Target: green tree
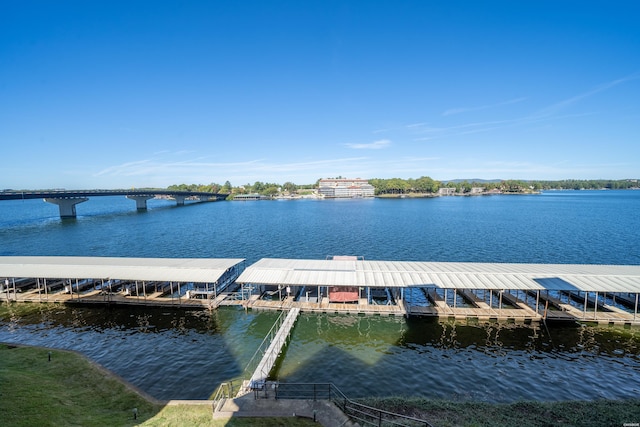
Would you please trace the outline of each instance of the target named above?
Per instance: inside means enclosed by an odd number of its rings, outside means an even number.
[[[274,196],[279,193],[278,186],[274,185],[267,186],[269,187],[264,188],[261,194],[263,194],[269,196]]]
[[[298,187],[292,182],[285,182],[282,187],[284,191],[286,191],[290,193],[294,193],[296,192]]]

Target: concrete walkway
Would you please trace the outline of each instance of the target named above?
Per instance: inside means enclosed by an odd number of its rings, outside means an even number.
[[[339,426],[351,427],[359,425],[350,421],[348,417],[336,406],[331,401],[325,400],[293,400],[285,399],[275,400],[272,396],[267,397],[261,396],[257,400],[252,392],[244,396],[233,399],[228,399],[220,410],[214,414],[214,418],[243,417],[302,417],[314,419],[314,412],[316,421],[322,425],[328,427],[341,427]]]

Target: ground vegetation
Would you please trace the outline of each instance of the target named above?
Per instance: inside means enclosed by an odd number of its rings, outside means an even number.
[[[376,196],[430,196],[437,195],[441,189],[451,189],[445,194],[454,194],[458,195],[490,193],[514,194],[533,193],[548,190],[636,189],[640,187],[640,181],[636,179],[610,180],[605,179],[591,180],[584,180],[570,179],[553,181],[547,180],[461,180],[441,181],[435,180],[427,176],[423,176],[415,179],[392,178],[388,179],[372,178],[367,181],[374,186]],[[218,193],[233,195],[240,194],[258,194],[266,196],[306,194],[313,190],[317,189],[319,180],[312,184],[298,184],[288,181],[283,184],[258,181],[237,186],[233,186],[228,180],[223,185],[215,183],[205,184],[184,184],[172,185],[166,188],[173,191],[190,191]]]

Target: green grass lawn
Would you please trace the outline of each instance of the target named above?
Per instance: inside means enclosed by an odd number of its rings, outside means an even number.
[[[57,426],[132,426],[136,425],[153,426],[240,426],[296,426],[317,425],[308,420],[292,418],[251,419],[237,418],[212,420],[211,406],[195,406],[189,405],[167,406],[152,402],[132,390],[108,372],[92,364],[85,358],[72,352],[29,347],[17,347],[0,344],[0,426]],[[136,420],[132,414],[135,407],[138,412]]]

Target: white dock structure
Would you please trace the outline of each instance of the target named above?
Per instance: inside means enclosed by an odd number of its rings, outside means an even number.
[[[271,295],[271,300],[259,300],[252,304],[251,308],[280,309],[299,306],[302,311],[357,313],[374,313],[396,315],[436,316],[441,318],[520,321],[525,323],[549,320],[568,321],[576,320],[608,324],[640,324],[638,297],[640,293],[640,265],[533,264],[499,263],[373,261],[343,257],[330,260],[280,259],[264,258],[248,267],[237,279],[237,283],[256,289],[263,295]],[[554,294],[567,293],[585,302],[579,307],[554,302]],[[411,302],[411,292],[425,292],[428,302],[418,305]],[[612,309],[604,299],[610,297],[626,304],[626,310]],[[458,303],[460,297],[469,301],[465,307]],[[312,291],[313,298],[308,298],[307,291]]]
[[[500,320],[529,323],[549,320],[593,322],[603,324],[640,325],[640,265],[605,265],[371,261],[358,257],[342,256],[324,260],[282,259],[264,258],[245,269],[243,259],[185,259],[85,257],[9,257],[0,257],[0,301],[15,302],[165,306],[212,310],[221,305],[240,304],[246,309],[288,310],[296,308],[303,312],[346,313],[399,316],[432,316],[447,319],[494,321]]]
[[[216,308],[220,301],[219,295],[229,286],[234,284],[244,265],[244,259],[203,258],[146,258],[35,256],[0,256],[0,301],[15,302],[35,302],[159,306],[182,306],[186,308]]]
[[[285,319],[264,354],[261,360],[248,383],[249,389],[258,389],[263,387],[269,374],[286,343],[291,331],[300,312],[300,308],[292,308],[288,313]]]

